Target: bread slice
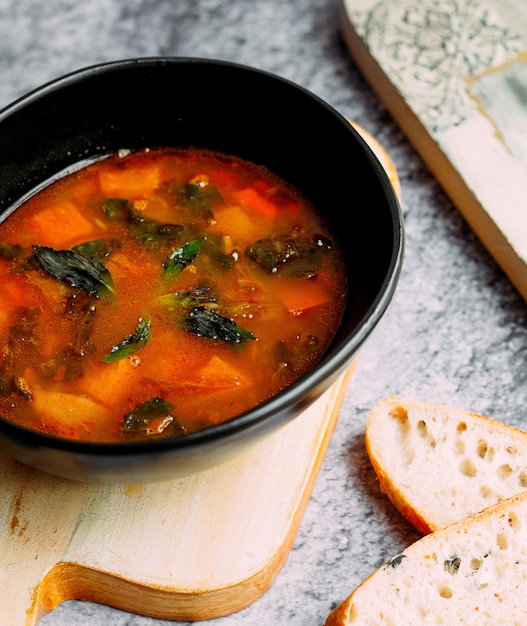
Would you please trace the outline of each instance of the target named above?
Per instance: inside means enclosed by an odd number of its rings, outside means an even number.
[[[371,575],[341,604],[326,619],[325,626],[420,626],[425,625],[524,626],[527,622],[527,491],[497,504],[434,533],[425,536]]]
[[[527,489],[527,433],[492,419],[466,411],[429,403],[390,397],[376,404],[369,415],[365,432],[366,450],[379,480],[380,487],[407,520],[423,533],[435,531],[497,502]]]

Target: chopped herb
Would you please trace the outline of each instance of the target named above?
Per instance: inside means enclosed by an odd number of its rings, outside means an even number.
[[[168,258],[163,264],[163,267],[166,271],[168,275],[174,278],[178,276],[199,254],[203,245],[207,238],[203,236],[200,238],[187,242],[172,252]]]
[[[15,322],[9,327],[9,336],[14,340],[22,344],[27,345],[34,343],[34,334],[41,316],[42,310],[40,306],[29,307],[17,306],[14,311]]]
[[[132,236],[138,241],[144,245],[153,248],[166,245],[167,241],[171,242],[178,237],[183,229],[181,225],[162,223],[147,217],[134,210],[132,203],[125,199],[117,198],[108,198],[104,204],[104,211],[107,217],[120,222],[127,226]]]
[[[204,185],[191,182],[177,188],[176,195],[176,201],[178,205],[192,211],[192,212],[208,221],[212,220],[214,207],[219,203],[223,202],[223,198],[217,188],[213,185],[208,184]]]
[[[31,399],[32,395],[28,385],[24,378],[16,371],[16,367],[24,357],[24,353],[31,352],[38,355],[38,343],[35,335],[42,310],[40,306],[26,307],[19,306],[14,309],[15,319],[14,323],[9,326],[7,336],[7,342],[0,351],[0,396],[7,396],[14,391],[27,399]]]
[[[108,256],[121,246],[121,241],[116,238],[103,238],[86,242],[73,247],[72,249],[87,255],[100,261]]]
[[[166,294],[159,298],[160,303],[166,306],[171,306],[181,308],[195,306],[200,303],[212,303],[216,302],[216,299],[210,295],[210,287],[197,287],[197,288],[190,290]]]
[[[26,259],[28,255],[25,249],[19,244],[14,244],[2,242],[0,245],[0,258],[9,261],[18,260],[18,261]]]
[[[94,352],[96,348],[91,339],[96,319],[96,309],[91,299],[83,300],[72,296],[67,300],[66,313],[74,322],[75,333],[72,342],[65,346],[42,362],[40,369],[44,376],[58,380],[70,382],[76,380],[84,375],[83,358],[89,353]]]
[[[31,270],[37,267],[32,252],[28,250],[19,244],[4,243],[0,243],[0,258],[12,263],[12,271],[15,273],[19,273]]]
[[[309,237],[302,237],[290,234],[281,236],[274,236],[261,239],[247,247],[245,254],[263,270],[269,273],[276,273],[292,266],[292,270],[296,273],[310,277],[314,276],[319,262],[318,257],[320,252],[331,250],[333,246],[330,240],[320,235]]]
[[[103,363],[113,363],[122,359],[138,351],[149,343],[151,336],[151,323],[149,317],[142,317],[139,320],[134,333],[129,335],[123,340],[112,347],[110,351],[102,360]]]
[[[73,287],[81,289],[98,298],[113,292],[113,282],[109,270],[97,259],[76,250],[56,250],[52,248],[35,245],[33,249],[36,257],[42,268],[50,275],[69,284]]]
[[[254,335],[249,331],[240,327],[230,318],[222,316],[213,310],[205,306],[200,306],[192,309],[189,314],[186,320],[187,330],[199,336],[239,344],[247,341],[256,339]]]
[[[141,438],[145,435],[150,436],[182,435],[187,433],[186,429],[180,425],[172,414],[173,409],[173,405],[159,396],[156,396],[138,406],[124,416],[121,425],[121,429],[124,434],[130,437],[136,436]]]

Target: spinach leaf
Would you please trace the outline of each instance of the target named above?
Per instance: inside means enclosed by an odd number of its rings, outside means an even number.
[[[221,316],[215,311],[205,306],[199,306],[192,309],[185,321],[187,330],[199,336],[239,344],[256,338],[251,332],[238,326],[231,318]]]
[[[187,209],[196,215],[202,217],[208,222],[213,218],[213,210],[216,205],[223,202],[223,198],[218,190],[214,185],[208,184],[203,185],[190,182],[178,188],[176,192],[176,201],[179,206]]]
[[[104,212],[108,218],[121,222],[128,228],[132,236],[143,245],[147,246],[151,248],[161,247],[177,238],[183,229],[182,225],[162,223],[156,220],[146,217],[135,210],[133,206],[128,200],[120,198],[108,198],[104,204]]]
[[[162,305],[176,307],[176,308],[191,307],[203,302],[210,303],[216,302],[216,298],[210,295],[210,287],[198,287],[191,290],[171,293],[161,296],[158,300]]]
[[[201,237],[187,242],[172,252],[163,264],[163,267],[166,271],[166,275],[175,278],[198,256],[207,237],[203,236]]]
[[[71,285],[72,287],[81,289],[98,298],[107,296],[113,292],[113,280],[107,267],[94,258],[84,253],[74,250],[56,250],[52,248],[35,245],[33,247],[36,258],[43,269],[52,276]]]
[[[96,348],[92,340],[92,336],[96,319],[96,308],[88,294],[83,294],[84,298],[79,299],[76,295],[67,297],[65,311],[67,316],[74,320],[74,335],[71,342],[48,357],[41,363],[40,368],[43,375],[49,378],[70,382],[81,378],[85,372],[85,354],[95,352]]]
[[[110,352],[103,357],[102,362],[105,363],[113,363],[122,359],[138,351],[149,343],[151,336],[151,323],[149,317],[141,317],[137,325],[134,333],[129,335],[123,340],[111,348]]]
[[[31,354],[32,358],[38,356],[39,352],[37,329],[42,311],[40,306],[30,307],[17,306],[14,311],[15,322],[8,327],[6,344],[0,348],[0,395],[6,396],[15,391],[27,399],[31,399],[32,395],[28,385],[24,378],[17,370],[17,364],[24,360],[24,355]]]
[[[121,429],[123,433],[129,437],[134,435],[140,437],[146,435],[153,436],[182,435],[187,433],[186,429],[179,424],[172,414],[173,409],[173,405],[159,396],[156,396],[141,404],[125,415],[121,423]]]
[[[72,249],[87,255],[100,261],[108,256],[121,246],[121,241],[116,238],[111,238],[109,237],[100,239],[88,241],[73,247]]]
[[[35,261],[34,256],[31,251],[28,250],[19,244],[13,244],[3,242],[5,243],[0,243],[0,258],[4,259],[12,264],[12,273],[19,273],[35,269],[39,266]]]
[[[289,235],[277,235],[258,240],[246,248],[245,254],[262,269],[270,274],[286,270],[304,274],[308,277],[314,275],[319,266],[321,253],[331,250],[333,246],[332,241],[321,235],[307,236]]]
[[[0,245],[0,257],[8,261],[12,261],[15,260],[19,261],[26,260],[29,255],[25,250],[20,244],[14,244],[3,242]]]

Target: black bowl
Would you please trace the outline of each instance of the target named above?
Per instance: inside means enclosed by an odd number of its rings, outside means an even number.
[[[364,140],[342,116],[310,92],[273,74],[227,62],[184,58],[145,58],[101,64],[72,73],[31,92],[0,112],[0,220],[23,197],[76,163],[125,148],[168,146],[205,148],[237,156],[264,165],[297,188],[313,203],[340,239],[350,280],[350,292],[341,325],[329,350],[314,369],[276,397],[227,422],[183,437],[138,443],[102,444],[66,440],[21,428],[0,417],[0,448],[27,464],[67,478],[110,483],[143,483],[181,477],[210,467],[246,449],[251,444],[298,416],[342,375],[389,305],[401,268],[403,248],[403,224],[398,201],[386,173]]]

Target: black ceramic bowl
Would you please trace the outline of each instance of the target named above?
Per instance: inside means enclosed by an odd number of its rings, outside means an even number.
[[[181,58],[148,58],[108,63],[80,70],[37,89],[0,112],[0,220],[19,199],[75,163],[124,148],[167,146],[206,148],[234,155],[264,165],[294,186],[312,202],[341,240],[351,287],[343,319],[331,346],[317,367],[275,398],[227,422],[183,437],[139,443],[103,444],[64,440],[21,428],[0,417],[0,448],[24,463],[67,478],[110,483],[142,483],[176,478],[205,469],[231,457],[299,415],[342,375],[385,311],[393,295],[402,262],[403,230],[399,204],[385,172],[363,139],[342,116],[317,97],[289,81],[255,69],[221,61]]]

